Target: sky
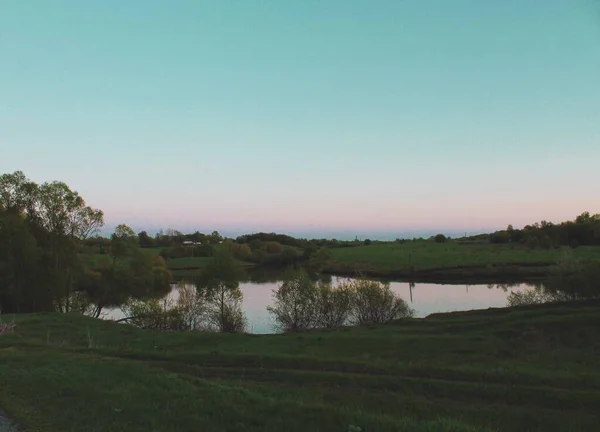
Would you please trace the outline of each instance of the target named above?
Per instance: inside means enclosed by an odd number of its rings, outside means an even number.
[[[544,219],[559,222],[586,211],[600,212],[600,4],[595,0],[367,0],[186,0],[155,1],[89,0],[1,0],[0,5],[0,174],[20,170],[36,182],[63,180],[82,195],[90,206],[104,210],[107,228],[122,222],[138,229],[175,228],[184,231],[252,232],[261,230],[294,233],[396,234],[416,231],[473,232],[504,228],[509,222],[516,227]]]

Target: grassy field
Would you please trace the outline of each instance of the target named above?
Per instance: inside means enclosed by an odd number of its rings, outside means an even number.
[[[183,277],[193,278],[199,274],[202,268],[204,268],[212,258],[210,257],[184,257],[182,258],[167,259],[166,264],[173,274],[175,279],[179,279]],[[82,256],[84,263],[85,263],[93,267],[98,266],[104,262],[109,262],[113,259],[109,255],[84,253]],[[141,250],[144,253],[155,255],[160,255],[163,248],[162,247],[142,248]],[[251,265],[248,262],[238,261],[240,265],[245,266]],[[217,251],[221,249],[223,245],[214,245]]]
[[[529,307],[435,315],[426,319],[402,321],[389,325],[285,335],[233,335],[190,333],[153,333],[126,326],[79,316],[48,314],[16,316],[16,333],[0,335],[0,407],[27,431],[299,431],[595,431],[600,421],[600,303]]]
[[[333,263],[326,269],[333,273],[352,274],[359,270],[368,275],[385,276],[431,280],[457,279],[491,281],[533,279],[543,277],[551,266],[563,257],[569,255],[583,259],[600,260],[600,247],[589,247],[550,249],[531,249],[518,245],[497,245],[486,243],[472,243],[450,242],[441,244],[422,241],[420,242],[393,243],[346,248],[332,249]]]
[[[496,245],[488,243],[464,243],[456,241],[440,244],[429,241],[378,244],[331,249],[333,261],[325,270],[333,274],[353,276],[360,272],[367,276],[419,281],[481,283],[519,282],[543,279],[552,265],[565,256],[571,256],[587,260],[600,260],[600,247],[588,247],[549,249],[530,249],[520,245]],[[167,265],[172,272],[175,279],[196,277],[204,266],[210,261],[211,257],[187,257],[166,260]],[[94,265],[111,259],[108,255],[83,254],[87,263]],[[144,253],[160,255],[161,247],[142,249]],[[255,265],[247,262],[239,261],[240,265],[248,267]]]

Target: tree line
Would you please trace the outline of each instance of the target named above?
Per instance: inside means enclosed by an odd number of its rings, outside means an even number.
[[[591,214],[588,212],[584,212],[571,221],[566,221],[556,224],[544,220],[530,225],[526,225],[523,229],[515,229],[511,224],[504,230],[497,231],[489,235],[489,241],[492,243],[512,243],[523,244],[533,248],[539,247],[544,248],[549,248],[563,246],[568,246],[574,248],[585,245],[588,246],[595,246],[600,245],[600,214]]]
[[[84,199],[64,182],[55,181],[38,184],[30,180],[21,171],[0,175],[0,312],[58,312],[86,311],[98,317],[103,307],[122,304],[128,298],[143,298],[167,292],[172,280],[163,258],[140,252],[138,237],[127,225],[119,225],[109,240],[110,244],[110,259],[98,263],[83,253],[85,241],[95,234],[104,224],[104,213],[87,205]]]

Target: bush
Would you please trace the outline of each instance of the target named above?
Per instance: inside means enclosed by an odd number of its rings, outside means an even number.
[[[283,283],[278,289],[273,292],[274,304],[266,309],[274,315],[277,329],[284,332],[290,332],[306,330],[313,328],[317,322],[318,314],[317,308],[318,300],[318,293],[315,283],[311,281],[307,273],[303,271],[288,272]]]
[[[490,243],[497,244],[505,244],[510,242],[510,234],[506,231],[498,231],[490,235]]]
[[[513,291],[508,295],[507,302],[507,306],[513,306],[534,304],[538,304],[550,302],[555,300],[541,285],[536,287],[530,288],[520,292],[518,291]]]
[[[174,305],[174,301],[168,297],[162,300],[155,299],[145,300],[132,300],[122,308],[129,317],[128,322],[131,324],[144,329],[159,331],[183,331],[187,329],[181,314]]]
[[[348,285],[351,293],[352,301],[350,319],[352,323],[358,325],[386,323],[396,319],[413,316],[414,312],[406,302],[398,295],[391,290],[389,284],[376,281],[371,281],[363,279],[359,279],[352,282]]]
[[[359,325],[368,324],[381,324],[400,318],[413,316],[414,312],[403,299],[391,291],[389,284],[361,279],[341,284],[336,287],[329,283],[315,284],[305,271],[289,271],[283,284],[273,292],[274,304],[266,309],[275,317],[277,330],[285,332],[305,331],[314,328],[333,328],[342,326],[350,323]]]
[[[251,249],[253,251],[261,249],[263,244],[261,240],[257,239],[254,239],[249,242],[249,246]]]
[[[347,323],[352,303],[352,290],[345,284],[335,287],[330,283],[320,283],[317,288],[317,299],[318,311],[317,326],[323,328],[333,328],[342,326]]]
[[[268,255],[264,250],[260,249],[252,250],[251,261],[256,263],[260,263],[264,262]]]
[[[231,251],[235,257],[236,258],[243,261],[247,261],[251,260],[252,256],[252,251],[248,245],[244,244],[233,244],[231,247]]]
[[[538,247],[539,245],[539,239],[536,237],[528,237],[525,242],[526,246],[530,249],[534,249]]]
[[[241,307],[243,295],[239,287],[239,282],[244,272],[229,251],[222,251],[213,258],[202,271],[200,275],[196,280],[196,287],[206,305],[206,315],[210,328],[222,332],[243,332],[246,326],[246,321]]]
[[[435,242],[438,243],[445,243],[447,241],[447,237],[445,235],[441,234],[437,234],[434,238]]]
[[[284,249],[282,245],[280,243],[276,242],[267,242],[265,245],[265,249],[267,253],[271,254],[275,254],[282,253]]]

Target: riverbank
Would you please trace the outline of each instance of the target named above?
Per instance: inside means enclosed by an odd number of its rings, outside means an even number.
[[[600,402],[600,304],[596,301],[437,315],[380,326],[280,335],[239,335],[188,333],[153,333],[126,326],[75,315],[43,314],[16,316],[16,333],[0,336],[0,405],[29,432],[85,430],[108,431],[187,430],[219,431],[223,430],[260,431],[352,430],[407,431],[520,431],[594,430],[600,420],[597,407]]]

